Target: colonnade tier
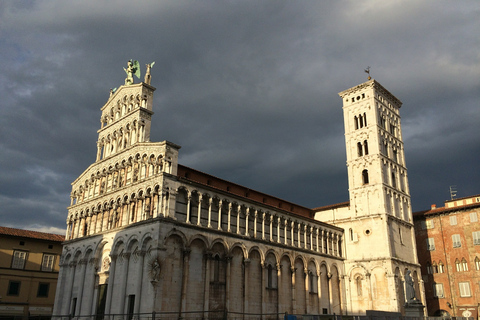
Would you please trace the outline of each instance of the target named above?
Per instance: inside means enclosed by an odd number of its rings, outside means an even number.
[[[295,216],[286,212],[274,211],[266,207],[257,207],[248,202],[244,202],[239,199],[225,198],[215,194],[203,193],[197,189],[191,190],[183,184],[176,190],[160,190],[158,184],[130,196],[126,196],[89,206],[81,205],[71,207],[67,221],[67,228],[66,239],[70,240],[94,235],[115,229],[119,230],[143,221],[159,218],[161,223],[161,219],[168,218],[179,224],[190,225],[235,235],[308,250],[338,257],[343,257],[343,230],[339,228],[299,216]]]

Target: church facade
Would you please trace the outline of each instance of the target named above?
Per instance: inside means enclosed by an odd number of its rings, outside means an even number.
[[[403,279],[408,269],[413,274],[418,299],[424,300],[416,253],[399,115],[400,102],[377,82],[372,80],[341,93],[344,104],[350,199],[347,203],[314,209],[307,208],[221,179],[177,163],[180,146],[167,141],[150,142],[154,87],[150,85],[150,72],[144,82],[136,84],[130,81],[111,94],[107,102],[101,109],[101,127],[98,131],[97,158],[72,184],[71,204],[68,210],[66,239],[63,251],[54,310],[55,315],[85,316],[90,315],[126,314],[130,318],[137,314],[157,312],[180,318],[192,314],[209,318],[238,316],[242,314],[261,314],[265,318],[277,318],[279,314],[364,314],[368,310],[404,312],[405,297]]]

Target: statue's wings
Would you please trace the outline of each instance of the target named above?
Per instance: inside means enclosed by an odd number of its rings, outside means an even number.
[[[153,65],[154,67],[155,61],[151,63],[150,66],[152,69]]]
[[[140,79],[141,74],[140,65],[138,61],[136,60],[134,60],[133,63],[134,73],[136,77]]]

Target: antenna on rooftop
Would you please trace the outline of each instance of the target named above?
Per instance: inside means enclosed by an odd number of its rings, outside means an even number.
[[[454,186],[450,186],[449,188],[451,200],[452,200],[456,197],[457,193],[457,189],[456,185],[452,185]]]
[[[370,71],[370,66],[369,66],[363,71],[368,74],[368,80],[371,80]]]

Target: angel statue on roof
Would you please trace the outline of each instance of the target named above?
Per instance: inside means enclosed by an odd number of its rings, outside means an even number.
[[[125,73],[126,71],[127,77],[125,80],[125,85],[130,85],[134,83],[133,75],[134,75],[138,78],[140,78],[141,74],[139,61],[130,59],[127,63],[127,67],[126,69],[124,68]]]

